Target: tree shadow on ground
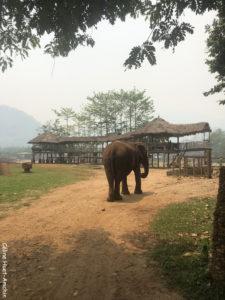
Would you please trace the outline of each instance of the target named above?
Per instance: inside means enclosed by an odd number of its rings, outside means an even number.
[[[169,288],[177,291],[184,296],[184,299],[190,299],[197,300],[202,299],[206,300],[219,299],[217,300],[224,299],[225,291],[225,284],[221,282],[216,282],[212,280],[208,271],[208,266],[209,262],[208,257],[203,254],[196,251],[196,244],[192,241],[184,237],[180,237],[177,240],[161,239],[152,232],[148,231],[146,232],[133,232],[122,237],[131,244],[139,249],[141,249],[146,258],[146,264],[150,267],[156,267],[159,275],[165,279]]]
[[[136,251],[127,251],[122,244],[117,244],[111,237],[109,233],[103,230],[93,229],[81,231],[76,234],[72,234],[64,237],[64,242],[67,250],[60,251],[54,244],[50,244],[41,237],[37,237],[31,240],[23,240],[8,243],[8,256],[7,277],[8,299],[38,300],[71,299],[97,299],[136,300],[159,299],[162,294],[166,297],[162,299],[175,299],[169,297],[152,269],[147,269],[143,254]]]

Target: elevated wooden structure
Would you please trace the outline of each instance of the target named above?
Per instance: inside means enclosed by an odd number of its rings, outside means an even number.
[[[104,149],[108,143],[116,140],[133,141],[142,141],[146,146],[148,151],[150,167],[173,167],[175,170],[175,163],[174,163],[179,155],[186,156],[195,156],[197,161],[199,155],[203,158],[209,154],[205,154],[207,150],[211,154],[211,150],[209,146],[209,139],[211,130],[208,123],[204,122],[191,124],[172,124],[160,118],[157,118],[148,123],[143,127],[138,129],[133,132],[124,134],[111,134],[103,137],[99,136],[85,137],[58,137],[48,132],[43,133],[32,140],[28,143],[33,144],[32,151],[32,162],[47,163],[73,163],[77,164],[82,163],[102,164],[102,154]],[[197,134],[202,133],[204,134],[203,140],[198,142],[180,143],[180,137]],[[181,169],[185,168],[185,163],[180,165]],[[211,164],[211,159],[207,161],[207,165]],[[188,160],[183,158],[188,164]],[[208,138],[205,137],[208,132]]]

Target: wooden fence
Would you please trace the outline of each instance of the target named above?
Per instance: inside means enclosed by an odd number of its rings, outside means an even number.
[[[168,175],[172,175],[172,174],[180,176],[189,176],[191,175],[196,176],[200,176],[204,177],[211,178],[212,174],[212,167],[211,150],[206,150],[204,154],[205,155],[190,155],[180,154],[174,157],[173,161],[172,162],[172,171],[168,171]]]

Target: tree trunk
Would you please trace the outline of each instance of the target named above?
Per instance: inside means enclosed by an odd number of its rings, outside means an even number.
[[[221,167],[220,171],[219,182],[219,187],[216,206],[214,214],[213,230],[212,245],[212,257],[210,267],[210,271],[213,279],[219,281],[225,281],[225,167]]]

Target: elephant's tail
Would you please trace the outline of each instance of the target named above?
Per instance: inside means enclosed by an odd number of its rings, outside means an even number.
[[[111,160],[111,169],[112,175],[114,179],[115,182],[117,170],[116,169],[116,162],[117,156],[116,149],[112,149],[111,152],[111,158],[110,156]]]
[[[116,174],[115,162],[115,158],[116,157],[112,156],[111,161],[111,169],[113,177],[114,179]]]

